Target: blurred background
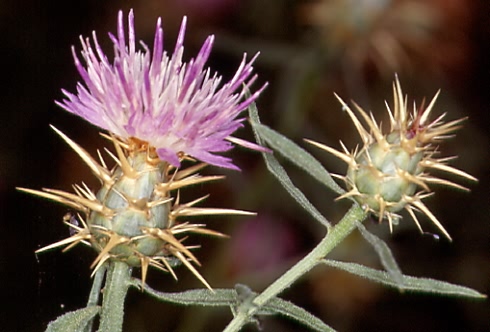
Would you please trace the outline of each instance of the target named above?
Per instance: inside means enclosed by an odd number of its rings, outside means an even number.
[[[346,100],[354,100],[386,124],[385,99],[391,104],[394,73],[398,73],[404,92],[419,104],[442,89],[434,114],[448,112],[447,119],[469,117],[455,139],[446,142],[441,149],[443,156],[459,155],[452,164],[479,178],[479,184],[468,183],[471,194],[440,187],[427,204],[455,240],[451,243],[420,233],[408,217],[390,234],[387,225],[368,220],[368,229],[387,240],[405,274],[431,277],[471,287],[490,294],[490,150],[489,133],[490,95],[490,3],[486,0],[311,0],[245,0],[23,1],[1,0],[0,5],[1,82],[0,139],[0,295],[4,302],[0,315],[1,331],[43,331],[47,323],[61,314],[85,306],[91,283],[89,266],[96,254],[81,245],[67,252],[56,251],[35,255],[33,251],[70,235],[61,221],[68,208],[15,191],[16,186],[35,188],[49,187],[71,191],[71,184],[84,181],[95,191],[99,185],[88,169],[47,125],[53,124],[92,153],[108,145],[96,128],[57,107],[53,101],[62,99],[61,87],[73,92],[79,79],[70,53],[72,44],[79,50],[79,34],[88,37],[94,29],[107,54],[112,58],[112,46],[105,32],[115,32],[117,11],[134,9],[137,39],[151,46],[157,16],[162,16],[167,51],[172,51],[183,14],[189,16],[185,57],[193,57],[208,34],[217,35],[209,66],[229,79],[246,51],[250,56],[261,50],[256,65],[260,85],[268,80],[269,86],[257,102],[262,121],[303,146],[335,174],[345,172],[345,166],[335,158],[302,142],[305,137],[339,148],[340,138],[351,149],[361,140],[333,95],[334,91]],[[242,172],[231,172],[209,167],[208,174],[227,174],[226,181],[198,186],[184,192],[190,199],[212,193],[205,206],[228,207],[258,211],[257,218],[215,217],[202,220],[211,228],[232,235],[228,240],[194,237],[191,241],[203,245],[196,255],[204,265],[200,270],[213,287],[226,288],[242,282],[259,292],[314,247],[324,234],[324,229],[308,216],[267,172],[260,155],[237,147],[231,153]],[[490,331],[490,307],[489,302],[401,293],[338,271],[319,266],[281,295],[313,313],[340,331]],[[125,331],[158,332],[221,331],[232,317],[226,309],[186,308],[158,302],[132,289],[127,297]],[[334,202],[335,195],[287,162],[283,163],[294,181],[329,221],[337,222],[348,208],[348,202]],[[330,257],[380,268],[376,255],[358,234],[352,234]],[[202,286],[185,268],[178,270],[179,282],[155,270],[149,272],[148,285],[163,291],[179,291]],[[307,331],[302,327],[282,317],[261,318],[262,331]],[[237,133],[242,138],[253,140],[249,126]],[[424,218],[421,225],[430,234],[438,231]]]

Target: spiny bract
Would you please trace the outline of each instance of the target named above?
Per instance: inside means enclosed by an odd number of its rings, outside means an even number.
[[[444,114],[429,122],[429,117],[439,93],[435,95],[427,108],[417,110],[416,105],[410,114],[407,107],[407,98],[403,96],[398,77],[393,85],[394,103],[393,110],[387,105],[391,128],[387,134],[383,134],[381,126],[377,124],[372,114],[368,115],[361,107],[354,103],[356,110],[367,125],[365,129],[359,119],[349,107],[336,95],[355,126],[363,142],[363,146],[350,153],[341,141],[343,152],[310,140],[306,141],[334,155],[348,164],[347,175],[339,176],[345,183],[348,191],[337,199],[350,197],[379,217],[380,223],[383,218],[387,218],[391,230],[400,217],[397,213],[404,208],[410,215],[422,233],[422,229],[414,211],[421,211],[434,223],[450,241],[450,236],[443,226],[421,200],[432,195],[429,184],[442,184],[465,190],[469,190],[456,183],[430,175],[427,170],[434,169],[444,171],[470,180],[477,181],[473,176],[446,164],[451,158],[436,158],[438,143],[448,138],[450,133],[458,129],[464,118],[443,123]]]
[[[197,173],[207,164],[203,163],[196,164],[185,169],[179,169],[160,159],[155,150],[146,142],[133,138],[125,139],[114,136],[103,135],[114,143],[116,154],[107,151],[117,164],[113,169],[109,169],[99,152],[100,163],[93,159],[86,151],[60,131],[52,127],[61,136],[89,167],[102,184],[102,188],[95,194],[84,184],[74,186],[75,194],[53,189],[36,190],[19,188],[23,191],[50,199],[66,205],[81,212],[85,217],[78,215],[81,226],[69,215],[64,218],[64,222],[72,229],[72,236],[36,251],[41,252],[55,247],[67,245],[65,251],[81,242],[94,248],[99,253],[92,265],[94,272],[108,260],[121,260],[132,266],[140,266],[142,270],[142,281],[144,285],[149,265],[169,272],[176,278],[173,268],[182,263],[207,287],[212,288],[190,262],[200,265],[191,250],[196,246],[187,246],[182,243],[186,238],[185,234],[196,233],[223,237],[221,233],[204,228],[205,224],[193,224],[186,221],[178,222],[178,218],[206,215],[232,214],[237,215],[253,215],[254,213],[231,209],[203,208],[193,207],[207,196],[182,204],[179,198],[179,190],[187,186],[222,179],[224,176],[202,176]],[[190,158],[182,154],[181,160]]]

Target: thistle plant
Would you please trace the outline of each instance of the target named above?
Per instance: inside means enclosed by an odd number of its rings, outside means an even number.
[[[190,234],[200,234],[223,237],[222,233],[208,229],[201,223],[193,223],[188,219],[198,216],[221,215],[250,215],[255,213],[233,209],[197,207],[207,196],[188,202],[181,202],[179,191],[193,185],[223,179],[223,176],[203,176],[198,173],[208,165],[238,170],[230,158],[215,154],[230,150],[235,144],[258,150],[266,151],[259,146],[231,136],[242,125],[243,119],[238,116],[261,94],[266,84],[252,95],[244,96],[258,76],[252,75],[254,62],[258,54],[248,62],[245,55],[233,78],[222,86],[222,77],[204,68],[214,41],[213,35],[208,37],[195,58],[186,63],[182,61],[186,18],[183,19],[173,54],[169,56],[163,49],[163,32],[160,18],[157,22],[153,50],[142,44],[143,51],[137,51],[134,27],[134,16],[132,10],[128,17],[128,42],[126,42],[123,13],[119,11],[117,36],[109,34],[114,46],[115,57],[113,62],[103,53],[94,31],[92,42],[81,37],[83,65],[73,47],[73,55],[76,67],[83,80],[77,87],[76,95],[63,89],[65,99],[56,103],[67,111],[77,115],[106,131],[101,134],[113,144],[115,152],[106,151],[116,166],[108,167],[100,152],[97,160],[61,131],[53,127],[56,132],[79,156],[101,183],[101,188],[94,193],[86,184],[73,185],[74,193],[53,189],[36,190],[19,188],[23,191],[59,202],[80,212],[75,216],[67,216],[64,221],[74,235],[42,248],[37,253],[63,245],[66,250],[80,243],[90,246],[98,253],[91,267],[96,273],[110,267],[115,277],[130,277],[132,267],[141,267],[141,288],[145,283],[149,266],[170,273],[177,279],[174,269],[183,264],[209,289],[213,289],[193,265],[201,265],[191,250],[198,246],[183,243]],[[122,328],[122,311],[116,312],[107,305],[103,305],[100,331],[116,331]],[[111,289],[110,278],[105,284]],[[111,298],[108,291],[103,297]]]
[[[394,106],[388,107],[391,129],[386,133],[373,117],[355,104],[357,115],[339,98],[361,137],[362,145],[351,152],[342,144],[342,152],[317,142],[307,141],[343,160],[349,166],[346,174],[338,177],[344,182],[347,192],[339,186],[321,164],[302,148],[260,122],[255,102],[266,85],[251,93],[256,76],[252,74],[256,55],[249,61],[245,55],[234,76],[224,85],[221,77],[205,68],[214,40],[213,35],[207,38],[196,57],[183,63],[186,18],[182,22],[173,53],[169,55],[164,51],[161,21],[157,21],[153,50],[141,42],[141,50],[137,50],[133,11],[128,16],[128,40],[125,33],[123,13],[119,12],[116,35],[109,34],[114,46],[115,59],[111,62],[99,44],[94,31],[92,40],[81,38],[81,59],[73,47],[74,64],[82,78],[74,94],[63,89],[65,99],[56,103],[67,111],[83,118],[104,131],[101,135],[113,144],[113,150],[106,149],[107,157],[99,153],[96,159],[61,131],[53,127],[54,131],[67,143],[100,181],[101,187],[94,191],[84,183],[73,186],[74,192],[51,189],[38,190],[19,188],[23,191],[61,203],[79,213],[66,215],[62,221],[72,230],[69,237],[41,248],[38,252],[60,247],[67,250],[81,243],[94,249],[93,284],[86,307],[63,315],[49,324],[47,331],[87,331],[116,332],[123,330],[125,296],[129,288],[134,287],[160,300],[180,305],[218,306],[229,307],[234,317],[225,328],[226,332],[239,331],[245,324],[257,322],[257,316],[276,314],[286,316],[316,331],[334,331],[331,327],[305,310],[279,297],[280,293],[319,264],[336,268],[397,289],[475,298],[486,297],[475,290],[441,281],[404,275],[385,242],[368,231],[362,224],[369,214],[374,214],[380,222],[386,219],[391,230],[397,224],[404,209],[422,230],[415,213],[423,212],[450,241],[448,233],[422,200],[432,194],[432,185],[446,185],[467,191],[464,186],[429,174],[434,168],[467,180],[477,180],[470,175],[449,165],[450,158],[438,158],[439,144],[461,126],[463,118],[443,123],[444,114],[431,119],[437,96],[427,106],[408,110],[408,98],[403,95],[398,78],[394,84]],[[234,289],[221,289],[207,282],[198,269],[200,263],[194,251],[198,246],[189,237],[194,234],[224,237],[222,233],[210,229],[202,222],[192,222],[193,218],[214,215],[253,215],[244,210],[200,207],[207,195],[184,203],[179,192],[191,186],[223,179],[221,175],[203,175],[199,172],[208,165],[238,170],[232,159],[219,154],[232,149],[235,144],[261,152],[267,167],[297,202],[324,227],[325,235],[315,248],[263,291],[259,292],[239,283]],[[341,220],[334,224],[327,220],[294,185],[267,145],[339,195],[339,199],[352,199],[353,205]],[[356,229],[373,246],[386,272],[357,264],[326,259],[329,253]],[[185,266],[205,287],[172,294],[155,290],[146,283],[149,267],[169,273],[176,279],[178,266]],[[247,109],[258,145],[232,136],[243,124],[242,112]],[[133,276],[133,268],[139,268],[141,279]]]
[[[464,118],[443,123],[444,114],[429,120],[438,94],[433,99],[427,108],[414,109],[410,114],[408,110],[407,97],[403,96],[398,78],[394,82],[395,103],[392,110],[388,107],[392,129],[385,135],[373,117],[356,105],[359,115],[368,125],[367,131],[352,110],[338,97],[344,109],[349,115],[362,139],[363,146],[351,152],[341,143],[343,152],[310,140],[306,141],[330,153],[344,161],[348,166],[347,175],[331,175],[314,157],[290,140],[260,122],[257,110],[254,106],[249,109],[252,125],[258,142],[269,146],[324,185],[339,195],[339,199],[352,199],[353,205],[339,222],[332,224],[317,210],[294,184],[284,169],[273,155],[262,153],[267,167],[287,191],[312,217],[326,228],[326,234],[314,249],[260,293],[252,293],[235,311],[235,317],[226,328],[226,332],[239,331],[243,325],[252,322],[257,315],[275,313],[292,318],[314,331],[336,331],[331,327],[294,304],[280,299],[278,295],[318,265],[339,269],[401,291],[420,292],[438,295],[455,296],[483,299],[487,296],[469,288],[433,279],[416,277],[403,274],[387,244],[380,238],[368,231],[362,223],[372,213],[381,221],[387,219],[391,229],[400,217],[398,211],[405,209],[413,218],[420,230],[421,228],[413,210],[422,212],[451,240],[448,233],[421,200],[432,194],[428,184],[440,184],[467,190],[461,185],[430,175],[427,170],[434,169],[444,171],[467,180],[476,181],[474,177],[447,164],[452,158],[436,158],[439,143],[458,128]],[[327,255],[354,230],[358,230],[363,237],[375,250],[385,271],[378,270],[359,264],[328,259]],[[347,192],[336,183],[332,176],[339,178],[347,185]]]

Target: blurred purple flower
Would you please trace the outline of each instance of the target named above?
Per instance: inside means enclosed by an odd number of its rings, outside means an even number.
[[[247,274],[251,274],[255,275],[259,273],[263,276],[277,271],[301,250],[298,235],[292,227],[286,222],[279,220],[277,216],[261,214],[260,215],[240,225],[232,235],[233,241],[230,246],[229,254],[230,258],[226,260],[230,262],[229,273],[231,278],[235,279]]]
[[[246,53],[234,77],[228,82],[221,85],[222,77],[204,68],[213,44],[214,36],[210,36],[206,39],[197,56],[185,64],[182,59],[184,49],[183,44],[186,25],[186,16],[183,19],[173,54],[169,57],[163,49],[163,32],[160,18],[157,22],[152,53],[145,44],[141,43],[142,51],[136,50],[135,43],[134,17],[132,9],[128,16],[129,25],[128,30],[129,39],[126,45],[122,11],[119,12],[117,36],[109,34],[114,46],[115,58],[111,64],[99,45],[95,32],[93,32],[93,49],[89,38],[85,39],[81,38],[82,49],[81,54],[87,66],[82,65],[74,49],[72,49],[76,67],[84,82],[77,85],[77,95],[63,90],[66,99],[56,103],[66,110],[83,118],[95,125],[115,134],[124,139],[135,138],[148,142],[150,146],[154,147],[160,159],[165,160],[178,168],[182,157],[187,155],[216,166],[237,169],[230,159],[213,153],[227,151],[233,147],[233,143],[257,150],[264,150],[255,144],[235,138],[231,136],[242,124],[244,118],[238,118],[239,114],[255,101],[266,85],[249,96],[245,96],[258,75],[252,75],[253,69],[252,65],[258,54],[247,62]]]

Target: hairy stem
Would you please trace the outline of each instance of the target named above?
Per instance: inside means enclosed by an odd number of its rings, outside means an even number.
[[[87,303],[87,307],[96,306],[97,306],[99,302],[99,298],[101,291],[101,289],[105,275],[107,270],[105,265],[102,265],[97,271],[93,279],[93,283],[92,286]],[[84,332],[88,332],[92,331],[93,325],[93,318],[87,325],[84,330]]]
[[[309,271],[315,266],[320,263],[322,259],[356,228],[356,222],[361,222],[367,217],[367,213],[358,205],[354,205],[346,214],[339,223],[332,227],[328,233],[314,249],[306,256],[273,283],[254,299],[252,305],[241,310],[239,308],[236,315],[223,332],[238,332],[246,324],[261,307],[284,290],[290,286],[298,279]]]
[[[87,307],[97,305],[99,301],[99,296],[101,292],[101,289],[105,275],[106,271],[106,266],[104,265],[97,270],[93,279],[93,283],[92,286],[87,303]]]
[[[124,301],[130,284],[131,268],[123,262],[114,261],[110,263],[104,288],[100,324],[98,332],[121,332],[123,327],[124,305]]]

